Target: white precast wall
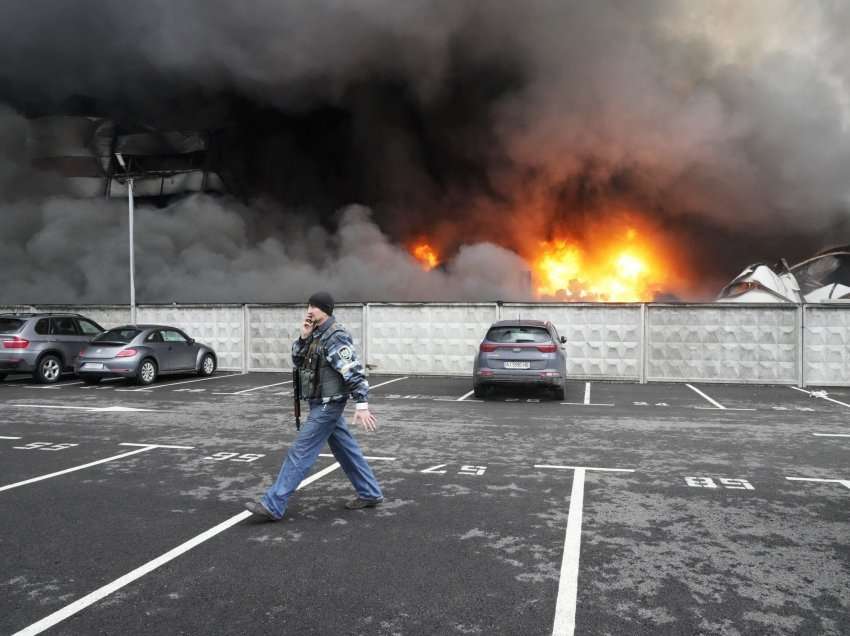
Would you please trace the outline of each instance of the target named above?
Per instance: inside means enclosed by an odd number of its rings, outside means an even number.
[[[805,379],[807,384],[817,385],[850,386],[850,306],[818,306],[806,305],[804,317],[805,332],[804,341]]]
[[[248,354],[248,371],[282,371],[291,370],[291,348],[293,341],[299,337],[299,327],[304,317],[306,304],[297,305],[248,305],[247,310],[249,327],[247,348]],[[363,318],[364,310],[362,305],[340,305],[335,307],[334,315],[351,333],[357,350],[363,355]]]
[[[154,324],[172,326],[182,329],[192,338],[204,344],[210,345],[215,351],[218,359],[218,368],[225,370],[241,370],[243,366],[243,348],[244,330],[242,305],[199,305],[141,306],[137,307],[137,324]]]
[[[36,308],[29,305],[18,305],[14,306],[0,306],[0,313],[13,312],[30,312],[35,310],[45,312],[56,312],[77,313],[93,320],[106,329],[128,324],[130,319],[130,312],[128,306],[99,305],[81,306],[77,307],[65,305],[40,305]]]
[[[371,369],[378,373],[455,375],[471,375],[477,349],[487,329],[497,318],[497,305],[493,303],[481,304],[452,304],[428,303],[424,304],[369,304],[367,308],[367,342],[368,362]]]
[[[642,313],[640,305],[562,304],[524,304],[506,303],[502,306],[501,319],[532,319],[552,322],[562,336],[566,337],[567,371],[569,377],[593,379],[599,378],[637,381],[641,379],[642,350]]]
[[[703,306],[680,306],[648,305],[646,321],[646,380],[651,381],[684,381],[783,384],[794,384],[800,380],[799,339],[800,328],[798,308],[793,305],[762,306],[731,304],[715,304]]]
[[[722,304],[700,305],[609,305],[458,303],[391,303],[338,306],[335,314],[351,331],[362,357],[376,373],[469,375],[479,343],[492,321],[517,317],[550,320],[567,339],[568,373],[575,378],[624,380],[774,383],[850,386],[850,308],[847,304],[794,306]],[[285,371],[291,369],[290,348],[303,315],[304,304],[290,305],[144,305],[138,307],[138,321],[181,326],[191,337],[215,347],[221,370]],[[109,328],[130,322],[127,305],[16,305],[0,307],[0,312],[55,311],[80,313]]]

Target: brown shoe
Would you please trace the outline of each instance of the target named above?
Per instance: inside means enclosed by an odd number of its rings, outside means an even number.
[[[274,516],[272,512],[261,502],[250,501],[245,503],[244,507],[253,514],[269,521],[279,521],[280,519]]]
[[[383,498],[373,499],[367,499],[358,497],[353,499],[345,504],[345,508],[352,510],[375,507],[379,505],[383,502]]]

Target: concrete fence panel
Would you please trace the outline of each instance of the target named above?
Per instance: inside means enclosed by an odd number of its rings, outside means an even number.
[[[428,303],[424,304],[369,304],[367,311],[368,330],[367,341],[368,362],[373,372],[380,373],[454,375],[471,375],[478,346],[487,329],[497,318],[497,304],[452,304]]]
[[[805,327],[804,344],[804,376],[807,384],[816,385],[845,386],[850,385],[850,306],[813,306],[809,305],[805,307],[804,322]]]
[[[251,305],[247,306],[248,322],[247,369],[253,371],[284,371],[291,370],[291,345],[299,336],[299,327],[303,319],[306,308],[304,304],[294,305]],[[335,308],[334,315],[352,334],[356,347],[362,356],[363,336],[363,305],[340,305]]]
[[[243,311],[241,305],[139,305],[137,309],[137,323],[142,324],[157,324],[177,327],[199,342],[209,345],[215,350],[218,358],[218,368],[225,370],[241,370],[243,366]]]
[[[11,305],[7,306],[0,306],[0,313],[29,312],[33,311],[78,313],[96,322],[107,329],[130,323],[130,313],[128,305],[96,305],[80,306],[58,305],[40,305],[36,307],[31,305]]]
[[[647,305],[646,332],[646,378],[650,381],[683,381],[792,384],[799,380],[798,334],[799,330],[797,307],[792,305],[758,305],[715,304],[702,306]]]
[[[592,379],[641,380],[642,332],[641,305],[559,304],[525,304],[507,303],[502,306],[501,319],[533,319],[553,322],[560,335],[566,337],[567,371],[569,377]]]

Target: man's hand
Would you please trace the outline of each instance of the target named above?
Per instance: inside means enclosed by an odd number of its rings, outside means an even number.
[[[315,324],[312,319],[308,314],[304,319],[300,328],[300,336],[302,340],[308,338],[312,333],[315,328]]]
[[[360,425],[363,430],[367,432],[373,432],[377,430],[377,418],[371,413],[369,409],[357,409],[355,413],[353,420],[354,423]]]

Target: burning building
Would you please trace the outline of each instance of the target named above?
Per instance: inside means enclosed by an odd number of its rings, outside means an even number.
[[[784,254],[794,263],[850,229],[846,167],[850,162],[847,13],[835,3],[644,2],[530,3],[374,2],[365,9],[322,0],[308,4],[262,3],[249,13],[217,0],[127,8],[102,0],[85,0],[44,10],[22,0],[9,1],[0,31],[0,163],[0,261],[6,280],[0,302],[122,302],[126,267],[121,172],[113,159],[116,150],[129,157],[139,194],[137,295],[141,301],[289,301],[321,285],[345,300],[503,300],[649,301],[659,298],[708,300],[746,264]],[[92,245],[92,226],[99,227],[106,244]]]
[[[30,155],[34,167],[42,171],[62,175],[69,195],[79,197],[125,197],[127,193],[122,179],[129,174],[135,178],[135,195],[142,197],[165,197],[192,192],[224,192],[225,187],[215,165],[215,155],[210,146],[210,134],[200,131],[172,130],[123,130],[112,120],[101,117],[47,116],[30,120]],[[116,160],[118,153],[128,161],[126,169],[120,168]]]

